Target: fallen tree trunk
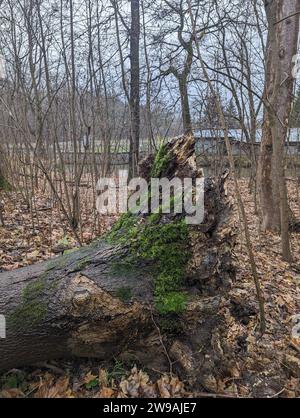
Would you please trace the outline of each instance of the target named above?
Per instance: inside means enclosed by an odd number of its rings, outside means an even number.
[[[230,204],[224,189],[225,176],[219,180],[205,179],[205,219],[201,225],[183,227],[178,215],[136,216],[133,220],[128,216],[132,229],[129,234],[125,221],[121,221],[108,236],[76,251],[43,263],[0,274],[0,314],[5,315],[7,323],[7,338],[0,340],[0,369],[2,370],[55,358],[71,356],[94,357],[107,360],[113,356],[160,371],[176,370],[192,383],[199,382],[205,387],[205,380],[216,367],[221,374],[226,365],[222,339],[223,332],[220,308],[226,299],[226,294],[235,276],[232,260],[232,251],[234,244],[234,231]],[[196,177],[201,175],[195,166],[194,140],[183,138],[169,143],[159,158],[148,157],[141,166],[141,171],[146,178],[155,171],[160,176]],[[176,288],[170,288],[173,280],[177,280]],[[177,282],[181,273],[182,281]]]

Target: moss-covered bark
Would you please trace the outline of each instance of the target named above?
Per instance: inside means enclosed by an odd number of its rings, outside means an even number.
[[[190,257],[188,245],[188,227],[183,218],[173,219],[169,219],[167,223],[161,222],[162,213],[155,216],[151,215],[142,218],[131,214],[124,214],[107,237],[108,242],[115,244],[128,244],[129,250],[126,259],[122,261],[123,265],[129,267],[138,268],[141,259],[147,264],[147,268],[151,273],[153,277],[155,302],[155,306],[159,313],[164,314],[179,314],[184,311],[186,304],[186,295],[184,291],[184,278],[188,261]]]

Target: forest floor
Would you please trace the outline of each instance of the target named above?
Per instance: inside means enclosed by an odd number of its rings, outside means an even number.
[[[294,262],[290,265],[282,261],[280,254],[280,239],[277,235],[259,233],[259,218],[255,215],[253,197],[249,192],[246,180],[239,180],[248,218],[258,271],[265,300],[267,330],[262,338],[257,339],[258,310],[255,291],[237,208],[235,205],[235,215],[239,233],[235,253],[237,276],[229,295],[230,305],[222,308],[228,332],[226,344],[232,354],[232,368],[230,375],[221,380],[212,376],[204,391],[227,397],[255,397],[259,396],[278,397],[300,397],[300,339],[295,335],[297,315],[300,323],[300,234],[294,233],[292,237],[292,246]],[[22,369],[14,369],[0,376],[0,397],[153,397],[198,396],[175,376],[163,375],[157,376],[136,367],[122,364],[117,359],[109,364],[100,364],[95,360],[74,360],[53,361]],[[55,248],[62,243],[72,247],[76,244],[59,208],[53,206],[46,192],[37,192],[33,204],[35,209],[32,213],[24,204],[18,192],[2,192],[0,197],[4,205],[5,227],[0,227],[0,271],[14,269],[55,256]],[[115,217],[97,218],[91,206],[89,196],[86,192],[82,213],[82,237],[84,243],[89,243],[92,239],[108,230],[115,221]],[[300,219],[300,211],[295,182],[289,182],[289,190],[291,206],[297,218]]]

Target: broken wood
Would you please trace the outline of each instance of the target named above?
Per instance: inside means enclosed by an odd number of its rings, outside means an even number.
[[[173,228],[170,240],[165,236],[160,248],[165,245],[178,249],[180,244],[189,251],[186,264],[177,266],[185,273],[176,292],[185,297],[179,312],[169,306],[158,309],[157,266],[161,264],[161,253],[147,257],[142,252],[143,243],[139,244],[140,250],[133,255],[139,238],[115,241],[111,239],[112,235],[126,238],[124,224],[107,236],[85,247],[45,262],[0,274],[0,314],[5,315],[7,322],[7,338],[0,341],[0,369],[3,370],[62,357],[95,357],[105,361],[116,356],[123,361],[134,362],[153,370],[174,371],[192,383],[209,390],[207,383],[212,373],[224,373],[227,367],[225,342],[221,308],[226,302],[226,295],[236,274],[231,256],[235,241],[235,232],[232,215],[232,207],[226,192],[226,175],[219,179],[205,178],[205,218],[201,225],[187,225],[186,242],[178,241]],[[148,179],[155,166],[160,168],[159,176],[197,178],[202,172],[195,167],[194,138],[181,138],[168,143],[164,150],[164,165],[153,156],[146,158],[141,164],[141,175]],[[178,215],[163,216],[149,224],[151,215],[136,216],[134,232],[138,227],[145,231],[165,231],[167,225],[176,225]]]

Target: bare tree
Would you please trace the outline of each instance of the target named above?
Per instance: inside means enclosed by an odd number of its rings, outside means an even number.
[[[130,107],[131,129],[130,154],[129,157],[129,175],[134,177],[137,173],[137,170],[139,158],[140,127],[140,58],[139,60],[140,53],[139,49],[140,41],[140,0],[131,0],[131,17],[130,40],[130,71],[131,75],[130,94]]]
[[[294,13],[299,12],[300,1],[296,0],[282,1],[266,1],[264,3],[269,27],[266,54],[266,63],[263,134],[260,159],[260,181],[261,203],[264,229],[281,230],[283,257],[287,260],[291,260],[291,255],[289,239],[289,211],[284,166],[285,144],[287,136],[288,124],[292,101],[294,80],[292,74],[293,56],[296,54],[299,34],[299,16]]]
[[[193,36],[191,33],[186,40],[186,21],[185,16],[187,9],[186,3],[182,0],[174,2],[169,2],[168,0],[164,0],[165,8],[157,11],[158,19],[162,13],[166,17],[173,23],[172,20],[178,23],[176,28],[172,29],[168,27],[162,31],[153,44],[160,45],[165,45],[169,51],[166,56],[160,58],[160,65],[158,78],[173,75],[177,81],[180,97],[183,131],[186,134],[192,134],[192,125],[188,89],[188,84],[193,62]],[[174,42],[172,38],[174,29],[176,31],[178,44],[175,48],[171,46]],[[197,11],[199,11],[199,7],[197,7]]]

